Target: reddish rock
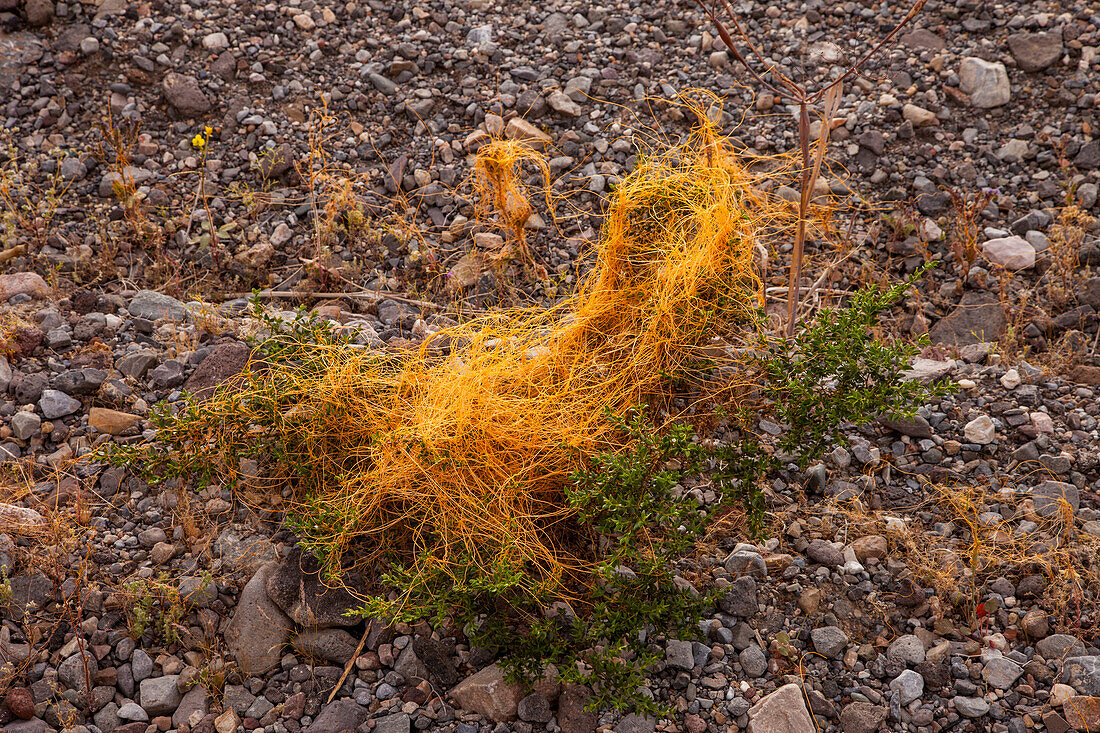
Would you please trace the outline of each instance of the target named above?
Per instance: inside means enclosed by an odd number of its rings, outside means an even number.
[[[5,704],[10,712],[17,717],[25,720],[29,720],[35,716],[35,707],[32,692],[27,688],[17,687],[10,689],[5,697]]]

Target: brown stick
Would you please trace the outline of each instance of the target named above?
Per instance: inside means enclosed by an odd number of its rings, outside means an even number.
[[[361,638],[354,653],[345,666],[343,673],[338,682],[331,692],[326,704],[331,703],[349,675],[352,667],[359,656],[364,646],[372,624],[368,622]]]

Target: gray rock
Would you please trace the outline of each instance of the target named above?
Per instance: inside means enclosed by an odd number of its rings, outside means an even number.
[[[131,377],[135,379],[140,379],[158,362],[158,356],[156,352],[151,350],[143,350],[137,352],[131,353],[124,356],[116,362],[116,369],[125,376]]]
[[[140,683],[139,690],[139,702],[150,716],[170,715],[176,710],[182,699],[182,695],[179,689],[179,675],[166,675],[156,678],[147,678]]]
[[[831,659],[841,655],[849,642],[849,638],[840,628],[833,626],[825,626],[811,630],[811,639],[816,651],[823,656]]]
[[[890,689],[898,693],[900,705],[905,706],[920,697],[924,689],[924,680],[920,674],[912,670],[906,669],[890,683]]]
[[[919,438],[931,438],[933,434],[933,430],[927,420],[919,415],[909,418],[893,418],[887,417],[880,420],[881,424],[885,427],[901,434]]]
[[[958,696],[953,699],[956,709],[961,716],[972,719],[981,717],[987,714],[990,708],[990,704],[980,697],[974,697]]]
[[[99,669],[95,656],[88,650],[83,653],[78,652],[68,657],[57,667],[58,679],[66,688],[76,691],[82,697],[86,697],[89,691],[88,681],[94,678]]]
[[[70,415],[78,411],[82,406],[80,401],[60,391],[52,389],[46,389],[42,393],[39,403],[43,416],[48,419],[53,420]]]
[[[517,710],[518,718],[523,721],[544,724],[549,722],[553,715],[549,702],[546,697],[538,693],[534,693],[523,698],[518,705]]]
[[[405,713],[395,713],[376,719],[373,733],[410,733],[411,727],[411,721],[409,715]]]
[[[967,291],[956,308],[949,314],[934,325],[930,331],[931,341],[935,344],[962,346],[998,340],[1005,331],[1007,323],[1003,307],[997,299],[989,293],[976,291]]]
[[[887,649],[887,658],[892,661],[899,662],[908,665],[920,664],[925,658],[925,650],[923,644],[917,636],[909,634],[901,636],[894,640]]]
[[[42,420],[36,413],[25,411],[21,411],[12,416],[10,425],[13,434],[17,439],[25,441],[30,439],[38,435],[41,428]]]
[[[272,563],[263,566],[244,587],[233,615],[224,632],[224,637],[230,652],[236,660],[238,665],[246,674],[261,675],[277,667],[281,658],[281,649],[289,640],[292,626],[290,618],[269,598],[266,589],[267,581],[276,566]]]
[[[655,730],[656,720],[648,716],[644,716],[634,713],[629,713],[622,718],[613,728],[614,733],[651,733]]]
[[[763,677],[767,671],[768,663],[766,655],[759,647],[754,644],[741,651],[738,656],[738,660],[746,676],[750,678],[756,678]]]
[[[1046,660],[1058,660],[1085,655],[1085,646],[1080,640],[1073,636],[1064,634],[1054,634],[1040,640],[1035,644],[1036,651]]]
[[[131,701],[127,701],[117,711],[118,717],[123,720],[144,722],[149,720],[148,714],[141,706]]]
[[[1010,35],[1007,40],[1009,49],[1018,66],[1026,72],[1032,73],[1042,71],[1061,59],[1063,51],[1063,42],[1061,30],[1052,32],[1020,33]]]
[[[666,643],[665,658],[666,666],[670,668],[691,671],[694,667],[694,656],[692,644],[690,642],[678,640],[670,640]]]
[[[210,697],[205,687],[196,686],[184,694],[172,716],[173,727],[178,728],[183,724],[188,722],[195,713],[199,713],[200,718],[208,713]]]
[[[844,560],[842,551],[829,542],[822,539],[818,538],[811,541],[806,550],[806,555],[812,560],[817,563],[833,567],[843,565]]]
[[[363,604],[343,587],[330,587],[321,576],[316,557],[295,547],[288,555],[285,561],[273,568],[266,579],[266,595],[300,626],[319,628],[357,625],[363,618],[352,613]],[[348,576],[345,580],[347,585],[353,586],[357,584],[356,578]]]
[[[168,72],[162,82],[162,89],[165,99],[178,115],[185,118],[194,118],[199,117],[210,111],[213,105],[201,89],[198,81],[195,77],[174,72]]]
[[[1045,481],[1035,486],[1030,492],[1035,505],[1036,513],[1043,517],[1050,517],[1057,516],[1067,504],[1074,514],[1079,510],[1080,502],[1079,490],[1073,484],[1055,481]]]
[[[971,105],[980,108],[992,108],[1007,104],[1011,99],[1011,90],[1006,70],[1003,64],[998,62],[991,62],[975,57],[966,57],[962,62],[959,69],[960,89],[963,93],[969,95]]]
[[[242,685],[226,685],[223,692],[223,700],[225,707],[234,709],[238,714],[243,715],[256,700],[256,696],[252,694]]]
[[[135,295],[129,304],[128,309],[131,315],[155,321],[162,320],[183,321],[187,316],[187,310],[183,303],[169,296],[149,290],[142,290]]]
[[[183,365],[178,360],[170,359],[158,366],[150,372],[149,377],[150,382],[155,388],[164,389],[173,388],[183,384],[185,378],[183,372]]]
[[[743,618],[754,616],[759,610],[759,606],[755,580],[749,576],[743,576],[733,581],[727,588],[724,596],[720,599],[719,604],[724,612]]]
[[[142,649],[138,648],[131,654],[131,670],[134,682],[139,683],[145,680],[152,674],[153,668],[153,661],[149,655]]]
[[[212,578],[201,576],[183,576],[180,580],[179,589],[180,597],[190,608],[208,608],[218,599],[218,586]]]
[[[1066,659],[1063,665],[1063,682],[1069,685],[1082,695],[1100,696],[1100,656],[1079,656]]]
[[[342,731],[354,731],[369,718],[370,713],[368,709],[349,699],[338,699],[326,705],[317,716],[307,730],[311,733],[338,733]]]
[[[1007,691],[1023,673],[1023,668],[1012,660],[1002,657],[995,657],[985,662],[983,666],[982,675],[991,688]]]
[[[292,643],[295,649],[304,655],[343,665],[354,657],[357,646],[357,639],[343,629],[328,628],[330,629],[304,629],[293,639]],[[412,649],[410,645],[406,650]]]

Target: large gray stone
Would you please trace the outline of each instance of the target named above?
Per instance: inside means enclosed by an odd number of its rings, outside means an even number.
[[[840,628],[833,626],[825,626],[811,630],[811,640],[816,651],[823,656],[831,659],[841,655],[849,642],[849,638]]]
[[[343,665],[354,657],[357,646],[357,639],[343,629],[330,628],[326,629],[303,629],[293,640],[293,647],[304,655]]]
[[[187,316],[187,310],[183,303],[174,298],[154,291],[142,290],[135,295],[128,306],[128,310],[132,316],[154,320],[162,320],[183,321]]]
[[[1063,40],[1061,30],[1051,32],[1017,33],[1009,36],[1007,40],[1009,49],[1017,64],[1023,71],[1031,73],[1042,71],[1060,60],[1063,52]]]
[[[1073,515],[1078,511],[1080,504],[1080,497],[1078,489],[1073,484],[1055,481],[1045,481],[1035,486],[1031,491],[1031,496],[1034,502],[1036,513],[1043,517],[1052,517],[1057,516],[1068,507]]]
[[[1002,63],[988,61],[975,57],[966,57],[962,62],[959,69],[960,89],[963,93],[969,95],[972,106],[985,109],[1001,106],[1011,101],[1011,91],[1006,69]]]
[[[309,733],[339,733],[343,731],[354,731],[369,718],[370,713],[368,709],[356,703],[352,700],[346,698],[333,701],[325,706],[307,729]]]
[[[1008,691],[1015,682],[1023,673],[1023,668],[1012,660],[1002,657],[995,657],[985,662],[983,666],[982,675],[991,688]]]
[[[1063,682],[1074,688],[1079,694],[1093,696],[1100,696],[1100,656],[1079,656],[1066,659],[1063,665]]]
[[[150,716],[171,715],[179,705],[183,696],[179,689],[179,674],[144,679],[140,685],[139,700],[140,704]]]
[[[962,346],[998,340],[1005,330],[1007,323],[1002,304],[993,296],[985,292],[967,291],[956,308],[949,314],[934,325],[930,331],[931,341],[935,344]]]
[[[39,407],[44,417],[50,420],[61,418],[77,412],[82,406],[80,401],[58,390],[46,389],[42,393],[39,403]]]
[[[274,562],[263,566],[244,587],[233,616],[223,633],[229,649],[244,674],[261,675],[277,667],[281,658],[282,647],[289,641],[292,625],[291,619],[269,598],[266,589],[268,578],[275,568]]]

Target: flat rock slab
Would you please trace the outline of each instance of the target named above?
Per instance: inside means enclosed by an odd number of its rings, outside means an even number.
[[[1007,323],[1003,307],[993,295],[984,292],[968,291],[954,310],[934,325],[930,332],[932,344],[963,346],[989,341],[997,341],[1004,333]]]
[[[748,712],[749,720],[748,733],[816,733],[817,729],[810,717],[800,687],[792,682],[779,688],[756,703]]]

